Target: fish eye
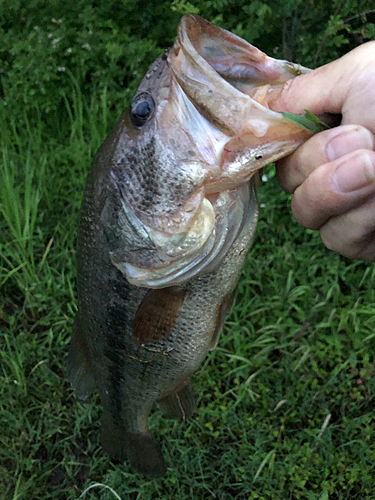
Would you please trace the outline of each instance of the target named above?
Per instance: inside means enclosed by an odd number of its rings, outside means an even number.
[[[149,93],[141,93],[134,98],[131,105],[131,120],[134,126],[140,127],[144,125],[151,117],[155,108],[155,104],[153,99]]]

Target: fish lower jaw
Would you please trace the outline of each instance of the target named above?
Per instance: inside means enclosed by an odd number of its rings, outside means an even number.
[[[204,203],[206,211],[202,210],[202,220],[198,220],[195,226],[190,229],[191,245],[187,245],[189,251],[184,251],[182,246],[173,247],[173,243],[178,243],[174,236],[169,240],[165,236],[157,235],[161,238],[157,243],[162,244],[161,251],[170,259],[164,266],[152,267],[142,267],[133,265],[127,262],[112,262],[125,276],[129,283],[136,286],[156,289],[180,285],[195,277],[215,270],[221,263],[239,234],[248,215],[250,199],[249,186],[245,185],[235,190],[226,191],[210,196],[211,203],[206,197]],[[208,213],[210,217],[203,218]],[[173,259],[169,258],[173,252]],[[187,244],[189,238],[185,237]]]
[[[241,178],[242,179],[237,179],[230,175],[226,176],[225,174],[220,178],[211,181],[205,185],[206,195],[209,197],[215,195],[219,195],[221,192],[230,190],[235,189],[244,184],[248,182],[251,178],[254,175],[255,171],[248,174],[245,179]]]

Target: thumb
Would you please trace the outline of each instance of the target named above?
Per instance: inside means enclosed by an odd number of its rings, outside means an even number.
[[[309,73],[299,76],[271,89],[267,97],[269,108],[276,111],[284,111],[301,114],[306,109],[317,115],[325,113],[343,114],[342,124],[359,124],[366,127],[374,133],[375,129],[375,92],[374,88],[375,74],[375,42],[369,42],[358,47],[342,57]]]

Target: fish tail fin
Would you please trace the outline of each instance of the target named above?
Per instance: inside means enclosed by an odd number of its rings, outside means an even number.
[[[114,425],[110,418],[103,415],[102,424],[102,445],[104,449],[114,460],[119,461],[129,460],[133,468],[138,472],[147,476],[156,477],[164,476],[166,472],[166,468],[164,460],[158,444],[151,434],[147,432],[128,432],[122,426]]]
[[[165,414],[170,418],[178,420],[184,420],[190,417],[194,410],[195,406],[195,399],[194,390],[190,378],[188,377],[182,381],[175,391],[160,399],[158,402]]]
[[[87,344],[80,326],[78,313],[73,326],[72,338],[69,349],[67,364],[67,373],[68,379],[76,395],[80,399],[85,400],[91,393],[95,386],[94,378],[92,374],[88,352]]]

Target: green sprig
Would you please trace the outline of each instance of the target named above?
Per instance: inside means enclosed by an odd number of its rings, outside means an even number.
[[[282,112],[283,117],[289,121],[315,134],[330,128],[328,125],[323,122],[316,116],[309,111],[305,109],[305,115],[293,114],[295,113]]]

